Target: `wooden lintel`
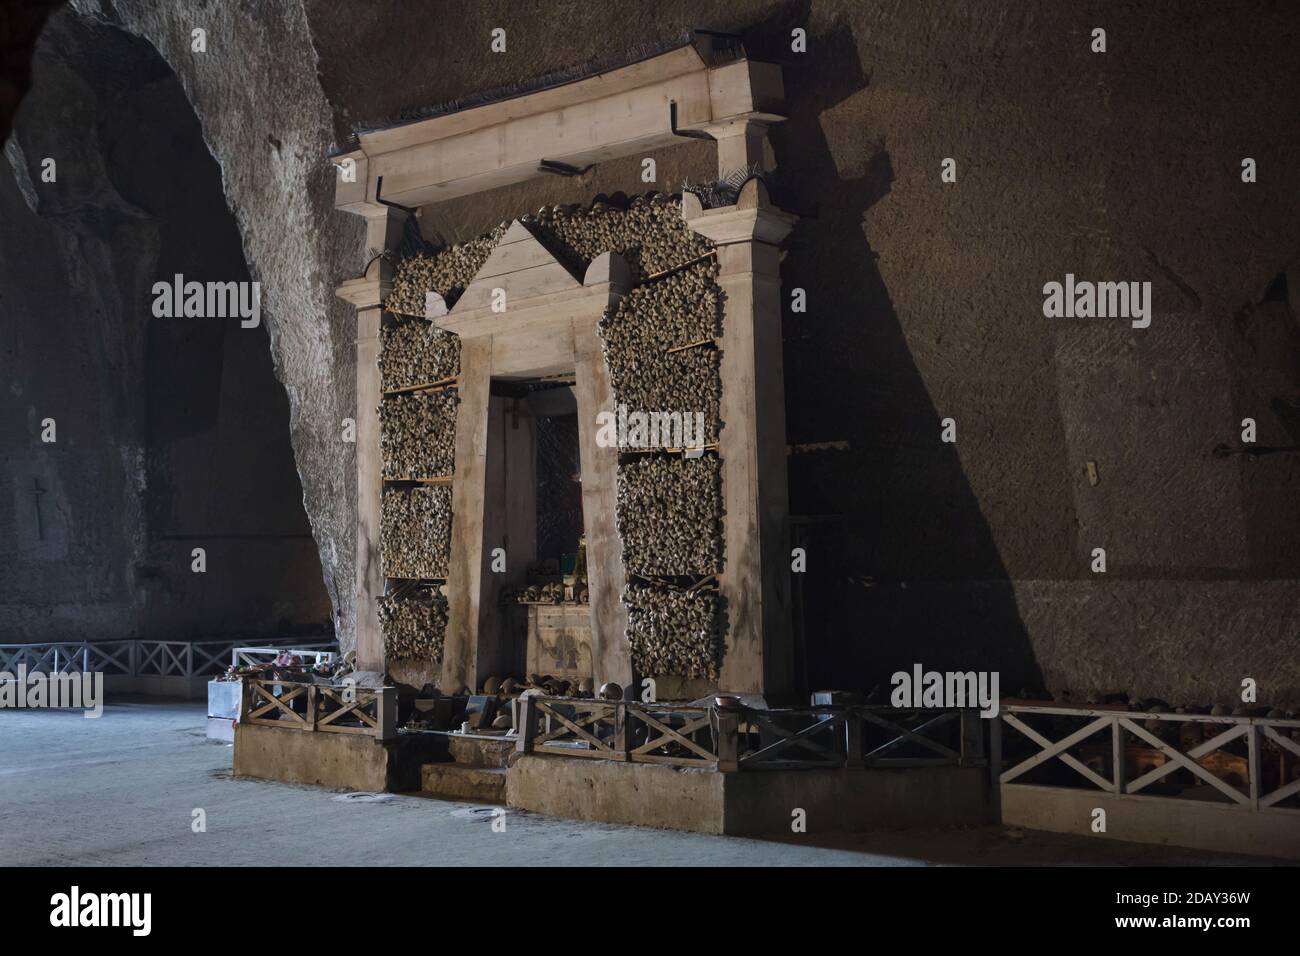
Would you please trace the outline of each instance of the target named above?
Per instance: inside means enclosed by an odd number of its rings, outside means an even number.
[[[438,202],[543,176],[542,160],[577,168],[685,143],[678,130],[707,131],[746,120],[767,123],[783,120],[780,67],[741,59],[710,69],[690,45],[631,65],[568,84],[397,127],[359,135],[360,149],[350,155],[363,182],[337,184],[336,207],[362,213],[377,202],[381,177],[383,200],[409,207]]]

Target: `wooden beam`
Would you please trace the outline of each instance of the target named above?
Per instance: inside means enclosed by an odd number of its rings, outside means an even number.
[[[709,69],[693,47],[686,47],[578,81],[438,117],[359,135],[360,149],[335,160],[353,159],[358,181],[336,185],[336,206],[355,213],[378,204],[380,199],[409,207],[442,201],[540,177],[542,160],[578,168],[689,142],[678,131],[703,132],[719,139],[719,163],[743,160],[761,146],[761,129],[747,129],[746,123],[769,124],[784,119],[780,67],[741,59]]]
[[[378,406],[381,399],[381,382],[377,365],[382,294],[391,280],[393,265],[385,259],[372,260],[365,279],[344,284],[338,294],[357,306],[355,444],[355,466],[357,498],[357,526],[353,591],[357,661],[360,670],[385,670],[383,638],[378,623],[378,600],[384,589],[379,546],[381,518],[382,474]],[[385,249],[398,241],[407,215],[400,211],[381,207],[378,213],[367,216],[367,247]]]
[[[784,694],[794,690],[789,550],[787,526],[788,504],[779,257],[775,244],[791,229],[794,218],[770,206],[763,184],[755,178],[742,189],[736,206],[704,211],[691,193],[683,196],[683,216],[689,228],[716,242],[724,311],[720,346],[722,383],[719,444],[726,512],[723,522],[725,564],[719,585],[729,624],[719,683],[721,689],[736,693]]]
[[[593,678],[597,687],[610,680],[630,690],[633,680],[630,648],[626,638],[627,613],[620,597],[624,582],[621,543],[616,526],[618,448],[599,446],[597,414],[614,410],[614,397],[596,326],[600,313],[595,311],[572,318],[572,340],[574,344],[575,394],[577,402],[584,524],[586,538],[589,599],[591,609]],[[605,254],[589,270],[589,279],[605,279],[591,288],[611,307],[630,289],[630,272],[620,256]]]
[[[492,340],[491,336],[462,342],[455,440],[455,475],[452,498],[451,556],[447,581],[448,615],[442,669],[442,690],[455,694],[463,685],[477,690],[478,638],[484,617],[492,615],[493,609],[481,607],[482,580],[485,569],[484,509],[487,486],[487,446],[490,398]]]

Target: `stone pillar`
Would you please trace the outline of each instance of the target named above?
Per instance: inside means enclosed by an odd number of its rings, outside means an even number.
[[[485,592],[492,590],[483,575],[490,574],[487,523],[490,519],[485,510],[487,490],[487,449],[491,406],[492,336],[462,339],[455,435],[455,473],[452,490],[451,562],[446,588],[449,618],[444,641],[441,688],[446,693],[456,693],[463,687],[478,690],[480,678],[480,641],[497,632],[497,609],[490,598],[485,601]]]
[[[391,286],[393,266],[389,259],[377,258],[369,263],[364,276],[345,282],[336,293],[357,308],[356,367],[356,431],[357,527],[354,586],[357,669],[385,671],[384,647],[377,616],[378,599],[384,592],[379,546],[382,487],[378,406],[382,398],[378,362],[381,304]],[[348,210],[365,216],[367,256],[397,247],[407,213],[378,204],[359,204]]]
[[[757,166],[770,171],[772,167],[772,152],[767,140],[768,122],[749,118],[741,118],[731,121],[704,127],[717,143],[717,166],[719,178],[739,169]]]
[[[624,581],[621,544],[616,525],[618,447],[601,447],[597,442],[599,413],[616,411],[613,392],[596,326],[602,314],[595,312],[573,317],[573,332],[583,504],[592,641],[593,678],[597,688],[610,680],[630,691],[633,678],[630,647],[627,638],[627,611],[621,600]],[[614,308],[631,285],[630,271],[622,257],[606,253],[590,264],[583,284],[594,290],[606,286],[608,307]]]
[[[787,528],[788,502],[778,243],[789,233],[795,218],[770,205],[763,183],[754,178],[742,190],[736,205],[705,210],[689,192],[683,198],[683,216],[690,228],[716,243],[724,301],[723,331],[720,345],[722,390],[719,444],[724,502],[724,567],[719,583],[727,629],[719,686],[723,691],[781,696],[792,691],[793,661],[790,595],[790,559]]]

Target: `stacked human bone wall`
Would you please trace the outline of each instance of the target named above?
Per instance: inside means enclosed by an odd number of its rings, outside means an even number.
[[[410,580],[445,579],[449,563],[452,495],[450,485],[426,485],[413,487],[386,487],[382,497],[380,548],[383,574],[386,578]]]
[[[379,600],[378,615],[385,648],[385,659],[397,661],[418,661],[434,664],[441,663],[448,616],[446,597],[438,585],[414,588],[408,592],[384,597]]]
[[[454,389],[448,388],[431,392],[396,395],[386,398],[380,405],[380,442],[383,479],[398,480],[450,476],[454,470],[455,424],[457,393]]]

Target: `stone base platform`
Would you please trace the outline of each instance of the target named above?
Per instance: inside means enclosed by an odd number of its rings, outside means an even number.
[[[790,833],[796,810],[802,810],[807,832],[838,832],[883,829],[985,824],[993,821],[986,767],[918,767],[897,769],[765,771],[726,773],[649,764],[525,754],[514,761],[507,774],[506,793],[508,806],[564,817],[719,834],[755,834]]]
[[[409,792],[421,789],[421,768],[426,762],[445,758],[445,744],[425,735],[400,735],[391,741],[380,741],[368,735],[287,730],[263,725],[241,723],[236,726],[233,766],[235,775],[339,789],[373,792]]]
[[[1002,818],[1006,825],[1099,838],[1300,860],[1300,810],[1256,809],[1210,802],[1131,795],[1117,796],[1096,790],[1012,784],[1001,786]],[[1095,809],[1105,810],[1105,833],[1092,830]]]

